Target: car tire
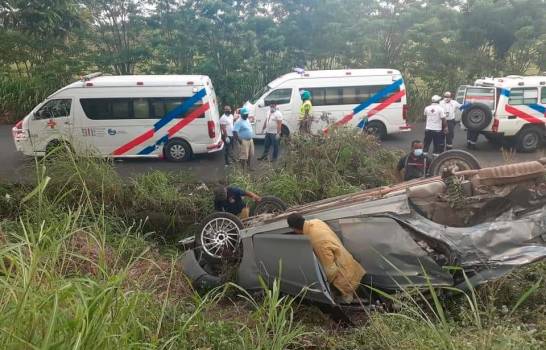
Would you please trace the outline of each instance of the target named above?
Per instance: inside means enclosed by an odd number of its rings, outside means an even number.
[[[387,131],[385,126],[382,122],[375,120],[370,122],[365,126],[365,130],[369,133],[375,136],[380,140],[384,140],[387,135]]]
[[[217,212],[206,217],[203,221],[198,231],[195,235],[195,247],[201,250],[203,258],[210,263],[215,264],[224,261],[238,258],[241,254],[240,239],[240,231],[244,226],[241,220],[236,216],[230,213],[222,212]]]
[[[542,143],[544,134],[544,130],[537,126],[528,126],[520,130],[516,136],[516,149],[518,152],[527,153],[535,152]]]
[[[429,173],[433,176],[439,176],[445,167],[456,166],[458,167],[457,171],[468,170],[477,170],[481,168],[478,159],[470,153],[462,150],[451,150],[442,153],[432,161],[430,166]]]
[[[473,131],[480,131],[486,128],[491,123],[492,119],[492,113],[490,109],[487,105],[480,103],[475,103],[468,107],[462,114],[462,123],[468,130]]]
[[[65,154],[68,149],[70,153],[74,151],[73,150],[71,146],[67,141],[61,140],[51,140],[47,145],[45,150],[45,154],[46,156],[51,155],[56,155]]]
[[[290,132],[287,126],[286,125],[282,125],[281,130],[281,137],[284,138],[289,138],[290,136]]]
[[[288,205],[280,199],[274,196],[264,196],[258,204],[254,207],[252,212],[252,216],[254,216],[267,213],[272,214],[280,214],[284,212],[288,209]]]
[[[164,155],[167,160],[173,162],[179,162],[188,161],[191,157],[192,153],[191,148],[187,142],[179,139],[175,139],[168,142],[164,147]]]

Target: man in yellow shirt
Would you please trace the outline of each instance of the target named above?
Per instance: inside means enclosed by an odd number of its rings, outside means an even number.
[[[326,223],[317,219],[309,220],[305,220],[303,216],[297,213],[293,213],[288,216],[287,221],[289,227],[293,229],[295,234],[305,234],[310,240],[311,245],[325,272],[328,282],[335,286],[341,292],[341,299],[343,303],[351,303],[356,293],[355,292],[359,285],[362,278],[365,274],[365,270],[353,257],[345,248],[338,237]]]
[[[309,134],[312,120],[312,108],[311,95],[309,91],[305,90],[301,92],[301,98],[303,102],[300,108],[299,129],[300,133],[305,133]]]

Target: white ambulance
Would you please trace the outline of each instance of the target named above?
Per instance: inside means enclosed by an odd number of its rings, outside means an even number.
[[[27,155],[43,156],[51,149],[62,143],[68,143],[77,154],[93,154],[110,157],[163,157],[172,161],[186,161],[194,154],[220,151],[223,147],[219,125],[219,114],[214,89],[209,77],[198,75],[155,75],[103,76],[99,73],[94,73],[57,91],[37,106],[12,129],[16,149]]]
[[[517,150],[521,152],[533,152],[541,145],[546,133],[545,125],[546,119],[546,76],[520,76],[513,75],[505,77],[477,79],[473,86],[460,86],[456,98],[463,104],[461,117],[463,125],[469,130],[479,132],[491,141],[502,138],[513,142]]]
[[[388,134],[411,130],[407,123],[406,89],[400,72],[393,69],[346,69],[339,70],[305,71],[301,70],[283,75],[270,83],[252,99],[244,105],[251,111],[249,117],[255,128],[256,137],[261,139],[265,136],[262,132],[264,121],[268,116],[270,104],[276,104],[278,109],[282,112],[284,119],[282,133],[288,135],[298,131],[298,123],[302,101],[300,95],[302,91],[306,90],[310,92],[313,106],[312,113],[313,120],[311,131],[318,134],[326,131],[332,125],[363,126],[362,119],[367,116],[368,120],[365,128],[382,139]]]

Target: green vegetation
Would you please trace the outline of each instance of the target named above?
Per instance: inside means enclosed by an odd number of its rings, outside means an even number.
[[[353,192],[364,189],[378,187],[396,182],[395,167],[400,155],[396,152],[390,151],[380,146],[375,137],[358,131],[342,128],[331,131],[328,137],[320,137],[296,136],[286,141],[286,151],[284,156],[280,158],[274,167],[267,167],[261,170],[263,174],[259,176],[237,171],[230,176],[230,182],[257,193],[275,195],[291,205],[305,203]]]
[[[273,79],[299,66],[306,69],[365,68],[389,67],[401,70],[406,78],[411,115],[418,118],[431,95],[447,89],[454,90],[460,83],[470,83],[475,77],[546,72],[546,39],[545,0],[309,0],[302,1],[282,0],[259,1],[191,0],[182,1],[164,0],[57,0],[43,1],[7,0],[0,3],[0,108],[0,115],[13,121],[28,111],[35,102],[70,81],[96,70],[114,74],[154,73],[159,74],[207,74],[212,78],[221,103],[241,104]]]
[[[105,349],[391,349],[543,349],[546,344],[546,291],[543,280],[546,270],[546,262],[539,263],[514,271],[511,276],[466,293],[450,290],[406,291],[390,297],[398,307],[395,313],[359,310],[349,313],[357,326],[353,328],[341,328],[314,306],[303,304],[297,299],[281,295],[277,283],[271,290],[265,289],[261,296],[250,295],[232,284],[202,296],[196,294],[183,276],[179,260],[179,252],[157,239],[169,225],[161,222],[150,225],[149,213],[160,208],[165,210],[167,218],[180,225],[177,229],[188,230],[188,224],[203,217],[210,209],[210,192],[204,185],[192,183],[193,179],[185,174],[174,175],[155,172],[140,176],[127,183],[122,182],[108,161],[75,157],[68,151],[36,163],[36,183],[31,186],[0,185],[0,349],[56,348]],[[320,185],[342,188],[350,186],[342,192],[389,183],[388,175],[396,155],[380,150],[372,138],[341,130],[325,140],[292,139],[288,147],[301,148],[295,156],[283,159],[285,170],[275,170],[265,178],[254,179],[240,175],[233,175],[253,188],[268,189],[294,203],[300,203],[332,194]],[[315,171],[310,162],[298,161],[317,152],[314,156],[325,158],[322,171]],[[338,141],[353,137],[347,152]],[[307,189],[303,196],[293,196],[303,188]],[[327,150],[332,157],[322,157]]]

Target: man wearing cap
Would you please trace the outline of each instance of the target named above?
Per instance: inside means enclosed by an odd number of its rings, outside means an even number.
[[[445,111],[445,117],[447,125],[446,144],[446,150],[449,150],[453,148],[453,143],[455,126],[457,122],[455,118],[455,114],[456,110],[460,108],[462,105],[455,100],[451,99],[451,93],[448,91],[444,93],[444,99],[440,102],[440,106]]]
[[[301,94],[302,104],[300,108],[299,125],[299,129],[300,133],[304,133],[309,134],[312,120],[312,109],[311,94],[308,90],[304,90],[299,94]]]
[[[224,108],[224,114],[221,116],[219,121],[221,129],[222,139],[224,143],[224,148],[225,166],[228,166],[230,164],[230,160],[233,161],[235,160],[233,153],[234,152],[233,133],[234,119],[231,108],[228,104]]]
[[[235,122],[233,130],[233,134],[234,138],[240,144],[239,151],[239,158],[242,168],[248,167],[250,171],[251,165],[251,161],[254,155],[254,145],[253,140],[254,134],[252,126],[248,120],[249,116],[249,112],[248,108],[244,107],[240,109],[240,119]]]
[[[427,153],[432,142],[433,144],[433,153],[438,154],[442,152],[444,147],[443,137],[447,130],[447,124],[445,118],[445,113],[439,104],[442,98],[435,94],[431,99],[431,104],[424,109],[424,114],[426,118],[425,134],[424,139],[424,152]]]

